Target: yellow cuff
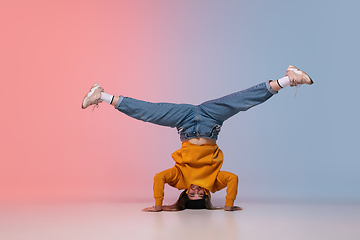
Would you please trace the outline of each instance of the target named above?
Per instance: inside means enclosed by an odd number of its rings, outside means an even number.
[[[162,206],[163,199],[155,199],[155,205],[160,206]]]
[[[234,200],[228,199],[226,199],[225,206],[229,207],[233,207],[234,203]]]

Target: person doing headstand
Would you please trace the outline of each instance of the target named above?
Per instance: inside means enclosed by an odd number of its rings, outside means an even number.
[[[175,162],[175,166],[155,175],[153,188],[155,201],[155,206],[142,209],[147,212],[170,211],[189,209],[215,209],[210,200],[210,192],[214,193],[227,187],[227,192],[224,210],[229,211],[241,210],[241,208],[233,205],[237,195],[238,177],[233,173],[220,170],[223,163],[223,154],[216,143],[220,131],[224,121],[241,111],[245,111],[269,99],[281,89],[287,86],[298,86],[304,84],[313,84],[312,79],[304,72],[291,65],[287,68],[286,76],[275,81],[267,81],[241,91],[236,92],[214,100],[207,101],[199,105],[164,103],[153,103],[122,96],[108,95],[98,84],[94,84],[83,100],[82,107],[84,109],[92,105],[96,106],[103,101],[112,105],[121,112],[131,117],[142,121],[172,128],[176,127],[182,142],[182,147],[173,153],[172,157]],[[164,188],[165,183],[180,190],[184,190],[175,204],[168,206],[163,206]]]

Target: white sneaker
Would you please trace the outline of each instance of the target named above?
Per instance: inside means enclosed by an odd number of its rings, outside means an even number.
[[[289,65],[285,76],[288,76],[290,81],[290,85],[291,87],[298,86],[304,84],[312,85],[314,83],[310,77],[309,75],[295,67],[291,65]]]
[[[91,88],[89,92],[90,93],[87,93],[83,100],[82,107],[82,109],[84,109],[90,106],[95,104],[97,105],[103,101],[101,99],[100,101],[101,93],[101,92],[105,92],[104,91],[96,82]]]

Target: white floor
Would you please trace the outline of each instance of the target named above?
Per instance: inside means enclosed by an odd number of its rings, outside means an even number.
[[[314,204],[304,204],[242,203],[244,210],[237,212],[225,212],[221,210],[187,210],[180,212],[145,213],[140,211],[143,207],[147,207],[149,203],[92,203],[82,204],[55,204],[24,206],[0,207],[0,240],[87,240],[104,239],[109,240],[146,239],[204,239],[208,240],[215,239],[220,240],[224,239],[261,240],[265,239],[288,240],[333,240],[360,240],[360,205]]]

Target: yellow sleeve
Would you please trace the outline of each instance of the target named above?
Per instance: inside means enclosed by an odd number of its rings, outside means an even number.
[[[164,187],[165,183],[173,183],[177,181],[178,175],[178,169],[175,167],[168,169],[161,172],[155,175],[154,179],[153,192],[154,190],[155,205],[162,206],[162,204],[164,197]]]
[[[227,191],[225,206],[232,207],[236,198],[238,185],[238,176],[230,172],[224,171],[220,171],[215,182],[214,187],[215,192],[227,187],[226,193]]]

